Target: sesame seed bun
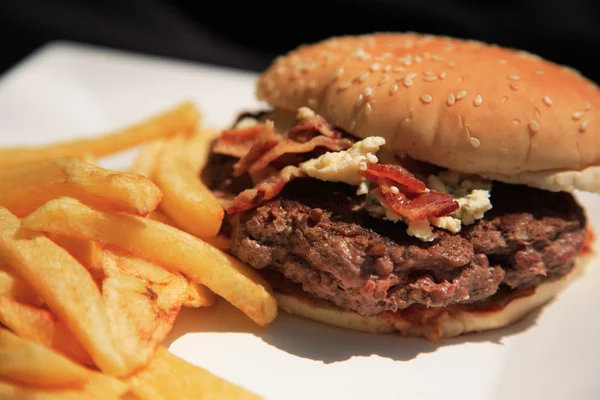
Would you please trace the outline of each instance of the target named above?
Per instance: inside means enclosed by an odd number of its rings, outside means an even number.
[[[341,309],[332,303],[307,296],[305,292],[288,287],[283,290],[276,290],[275,294],[280,308],[288,313],[344,329],[373,333],[398,333],[405,336],[424,337],[431,341],[438,342],[443,338],[456,337],[467,333],[491,330],[509,326],[549,302],[577,277],[581,275],[592,256],[587,254],[579,257],[571,273],[559,280],[545,282],[532,292],[517,294],[509,292],[496,296],[484,306],[476,307],[472,305],[455,305],[444,308],[433,308],[394,312],[385,312],[374,316],[364,317],[352,311]]]
[[[458,171],[477,174],[508,183],[521,183],[549,190],[579,190],[600,192],[600,94],[597,86],[573,70],[524,52],[476,42],[416,34],[381,33],[372,35],[333,38],[319,43],[302,46],[279,58],[259,77],[256,96],[274,107],[292,111],[304,106],[311,108],[332,123],[361,138],[376,135],[385,137],[390,148],[395,153]]]

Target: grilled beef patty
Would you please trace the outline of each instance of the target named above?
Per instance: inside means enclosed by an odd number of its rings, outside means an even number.
[[[328,300],[343,308],[353,310],[362,315],[373,315],[387,310],[393,311],[417,304],[434,307],[481,301],[496,293],[502,285],[512,289],[532,289],[547,280],[563,277],[572,269],[574,261],[586,241],[585,214],[569,193],[554,193],[524,186],[495,183],[491,196],[493,207],[483,219],[470,226],[464,226],[462,232],[456,235],[436,228],[437,238],[432,242],[424,242],[406,235],[404,225],[371,218],[364,209],[364,196],[355,196],[353,187],[310,179],[298,179],[290,184],[279,197],[252,210],[239,214],[232,219],[232,254],[257,269],[275,270],[291,280],[302,285],[303,289],[316,297]]]

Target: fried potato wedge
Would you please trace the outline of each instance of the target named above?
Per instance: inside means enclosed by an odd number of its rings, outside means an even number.
[[[94,365],[92,359],[79,343],[63,322],[58,320],[54,314],[48,310],[34,307],[21,303],[5,296],[0,296],[0,323],[8,328],[21,337],[38,343],[48,348],[52,349],[81,364],[88,365]]]
[[[186,279],[180,273],[168,271],[153,263],[118,250],[106,248],[104,252],[102,263],[106,277],[102,285],[102,294],[105,301],[114,338],[121,343],[121,351],[131,368],[136,369],[148,363],[158,344],[162,342],[172,327],[180,309],[188,284]]]
[[[251,399],[255,400],[262,398],[244,389],[214,375],[208,371],[189,363],[173,354],[162,346],[157,349],[156,353],[148,367],[127,379],[131,386],[134,393],[143,400],[163,400],[182,399],[211,400],[223,399],[234,400]]]
[[[154,210],[161,200],[162,194],[158,187],[148,178],[136,174],[113,171],[80,161],[74,158],[59,158],[28,163],[7,168],[0,169],[0,205],[5,207],[18,216],[23,217],[49,200],[57,197],[64,196],[76,198],[87,204],[99,208],[125,212],[145,216]]]
[[[20,220],[4,208],[0,206],[0,260],[4,261],[36,291],[56,316],[62,320],[102,371],[116,375],[127,373],[124,361],[112,339],[106,308],[98,287],[88,271],[65,250],[43,235],[33,235],[20,229]]]
[[[139,153],[136,158],[131,172],[133,173],[142,175],[151,178],[153,177],[158,156],[164,144],[164,140],[156,140],[145,145],[141,148]]]
[[[173,219],[179,228],[200,238],[207,238],[214,237],[219,232],[224,216],[224,210],[218,200],[208,188],[202,182],[197,173],[187,159],[184,139],[179,136],[165,143],[159,154],[153,178],[163,194],[162,201],[160,207],[163,212]]]
[[[62,390],[50,389],[21,385],[11,382],[0,381],[0,400],[20,400],[24,399],[29,400],[84,400],[117,399],[119,398],[115,396],[111,397],[106,395],[98,397],[75,389],[66,389]]]
[[[61,388],[86,384],[91,374],[91,371],[69,359],[33,341],[21,338],[4,328],[0,328],[0,379],[9,380],[20,383],[43,387]]]
[[[66,157],[82,157],[87,153],[97,157],[107,156],[133,147],[145,142],[168,137],[185,132],[193,132],[200,117],[200,113],[193,103],[185,102],[161,114],[152,117],[130,127],[97,137],[55,144],[36,148],[30,147],[4,148],[0,150],[0,167],[24,163],[39,160]]]
[[[184,297],[183,304],[184,307],[193,308],[204,307],[208,307],[213,306],[217,299],[217,296],[209,289],[205,286],[191,280],[189,280],[187,289]]]
[[[48,202],[22,221],[24,227],[29,229],[80,237],[120,247],[140,257],[154,261],[172,270],[181,272],[195,281],[203,284],[246,314],[251,319],[261,326],[267,326],[277,316],[277,303],[270,285],[254,270],[240,261],[193,236],[175,228],[149,219],[122,213],[102,212],[89,207],[74,199],[60,198]]]
[[[42,306],[43,301],[36,292],[32,289],[30,285],[22,279],[16,275],[0,262],[0,296],[5,296],[23,303],[35,306]]]

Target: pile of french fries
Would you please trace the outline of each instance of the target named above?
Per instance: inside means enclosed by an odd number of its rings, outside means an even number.
[[[82,140],[37,148],[4,148],[0,153],[0,399],[258,399],[256,395],[172,354],[162,344],[173,325],[182,307],[210,307],[220,297],[238,308],[259,325],[266,326],[277,316],[277,304],[270,287],[254,270],[227,254],[228,239],[218,235],[224,215],[222,207],[198,177],[215,132],[200,126],[200,111],[189,101],[121,131]],[[141,149],[131,171],[113,171],[98,166],[98,159],[137,146]]]

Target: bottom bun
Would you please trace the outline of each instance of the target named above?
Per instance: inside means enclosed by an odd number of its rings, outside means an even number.
[[[330,302],[310,297],[304,292],[296,287],[286,285],[277,289],[275,294],[280,308],[287,313],[346,329],[374,333],[398,333],[405,336],[420,336],[437,343],[443,338],[455,337],[467,333],[497,329],[511,325],[550,301],[582,272],[592,255],[587,254],[579,257],[571,273],[562,279],[543,283],[537,288],[527,292],[508,291],[496,294],[484,302],[477,304],[454,305],[443,308],[410,307],[407,309],[395,312],[385,312],[372,316],[362,316],[354,312],[340,308]]]

